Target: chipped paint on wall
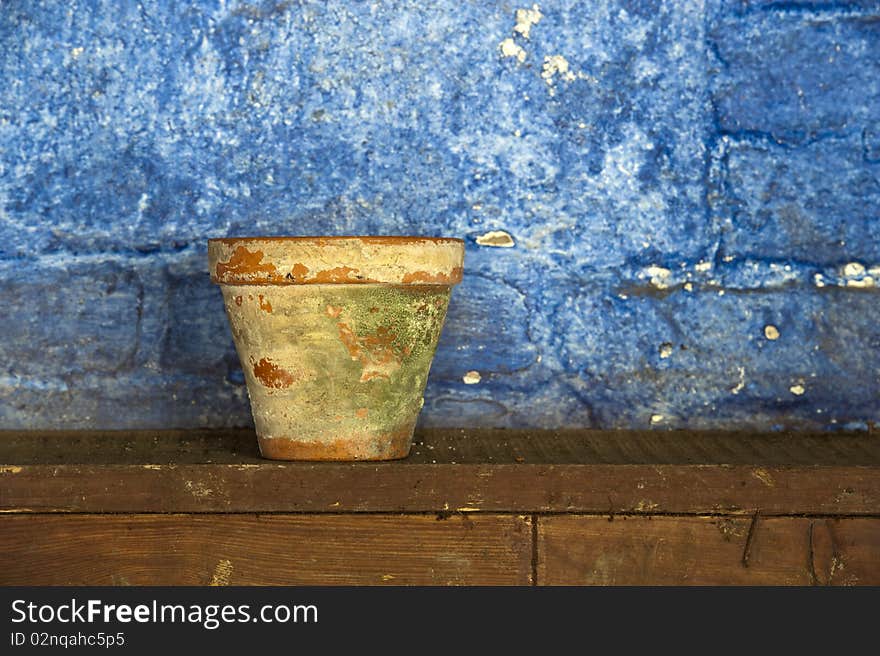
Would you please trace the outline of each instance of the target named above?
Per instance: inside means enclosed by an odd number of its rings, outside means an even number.
[[[472,370],[466,373],[463,377],[463,382],[467,385],[474,385],[480,383],[482,379],[481,375],[478,371]]]
[[[515,19],[516,23],[513,29],[520,34],[526,39],[529,39],[532,27],[538,23],[543,17],[539,5],[535,4],[530,8],[525,8],[517,9],[515,13]]]
[[[525,49],[518,45],[512,38],[508,37],[499,44],[499,48],[503,56],[516,58],[519,63],[524,63],[527,55]]]
[[[477,236],[475,240],[478,245],[505,248],[511,248],[515,246],[515,242],[512,236],[505,231],[499,230],[494,230]]]

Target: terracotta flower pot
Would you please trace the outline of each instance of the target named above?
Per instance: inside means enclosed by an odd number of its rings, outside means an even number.
[[[209,240],[208,250],[211,279],[220,285],[239,358],[243,367],[262,456],[288,460],[377,460],[407,457],[425,386],[446,313],[452,286],[461,281],[464,245],[460,239],[405,237],[257,237]]]

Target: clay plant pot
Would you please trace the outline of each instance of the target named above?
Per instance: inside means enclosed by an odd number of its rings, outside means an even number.
[[[431,363],[445,318],[452,287],[461,281],[464,245],[460,239],[411,237],[255,237],[208,240],[208,255],[212,280],[220,285],[235,344],[244,371],[261,453],[266,458],[288,460],[381,460],[407,457]]]

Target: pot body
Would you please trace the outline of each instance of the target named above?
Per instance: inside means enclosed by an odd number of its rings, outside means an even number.
[[[251,239],[243,247],[232,240],[210,250],[212,273],[220,286],[236,347],[244,372],[261,453],[267,458],[290,460],[380,460],[406,457],[409,452],[427,378],[444,321],[455,275],[455,258],[431,271],[423,257],[409,262],[394,257],[394,244],[375,244],[366,251],[368,263],[364,266],[364,248],[348,256],[334,242],[335,260],[315,262],[303,257],[303,247],[312,245],[292,238],[283,257],[266,255],[266,249]],[[256,275],[218,275],[217,268],[228,274],[229,261],[245,253],[259,270]],[[372,256],[375,252],[396,262],[397,273],[375,268],[381,258]],[[347,281],[328,282],[324,271],[342,271]],[[459,265],[463,252],[463,244],[444,245],[444,250],[458,251]],[[307,271],[313,274],[313,282],[301,282]],[[276,267],[270,279],[266,264]],[[300,280],[285,275],[293,270]],[[412,258],[412,253],[403,252],[403,259]]]

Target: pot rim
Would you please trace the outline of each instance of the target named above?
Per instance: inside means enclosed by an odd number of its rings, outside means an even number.
[[[465,245],[464,239],[448,237],[391,236],[269,236],[265,237],[236,237],[214,238],[208,240],[208,258],[212,281],[219,284],[241,285],[378,284],[405,285],[453,285],[461,283]]]
[[[358,240],[371,245],[391,245],[414,244],[429,242],[440,244],[449,243],[456,243],[465,244],[464,239],[449,237],[436,237],[405,235],[341,235],[319,236],[252,236],[213,238],[208,239],[208,243],[221,243],[229,246],[241,243],[260,241],[277,241],[305,243],[310,242],[317,244],[328,241]]]

